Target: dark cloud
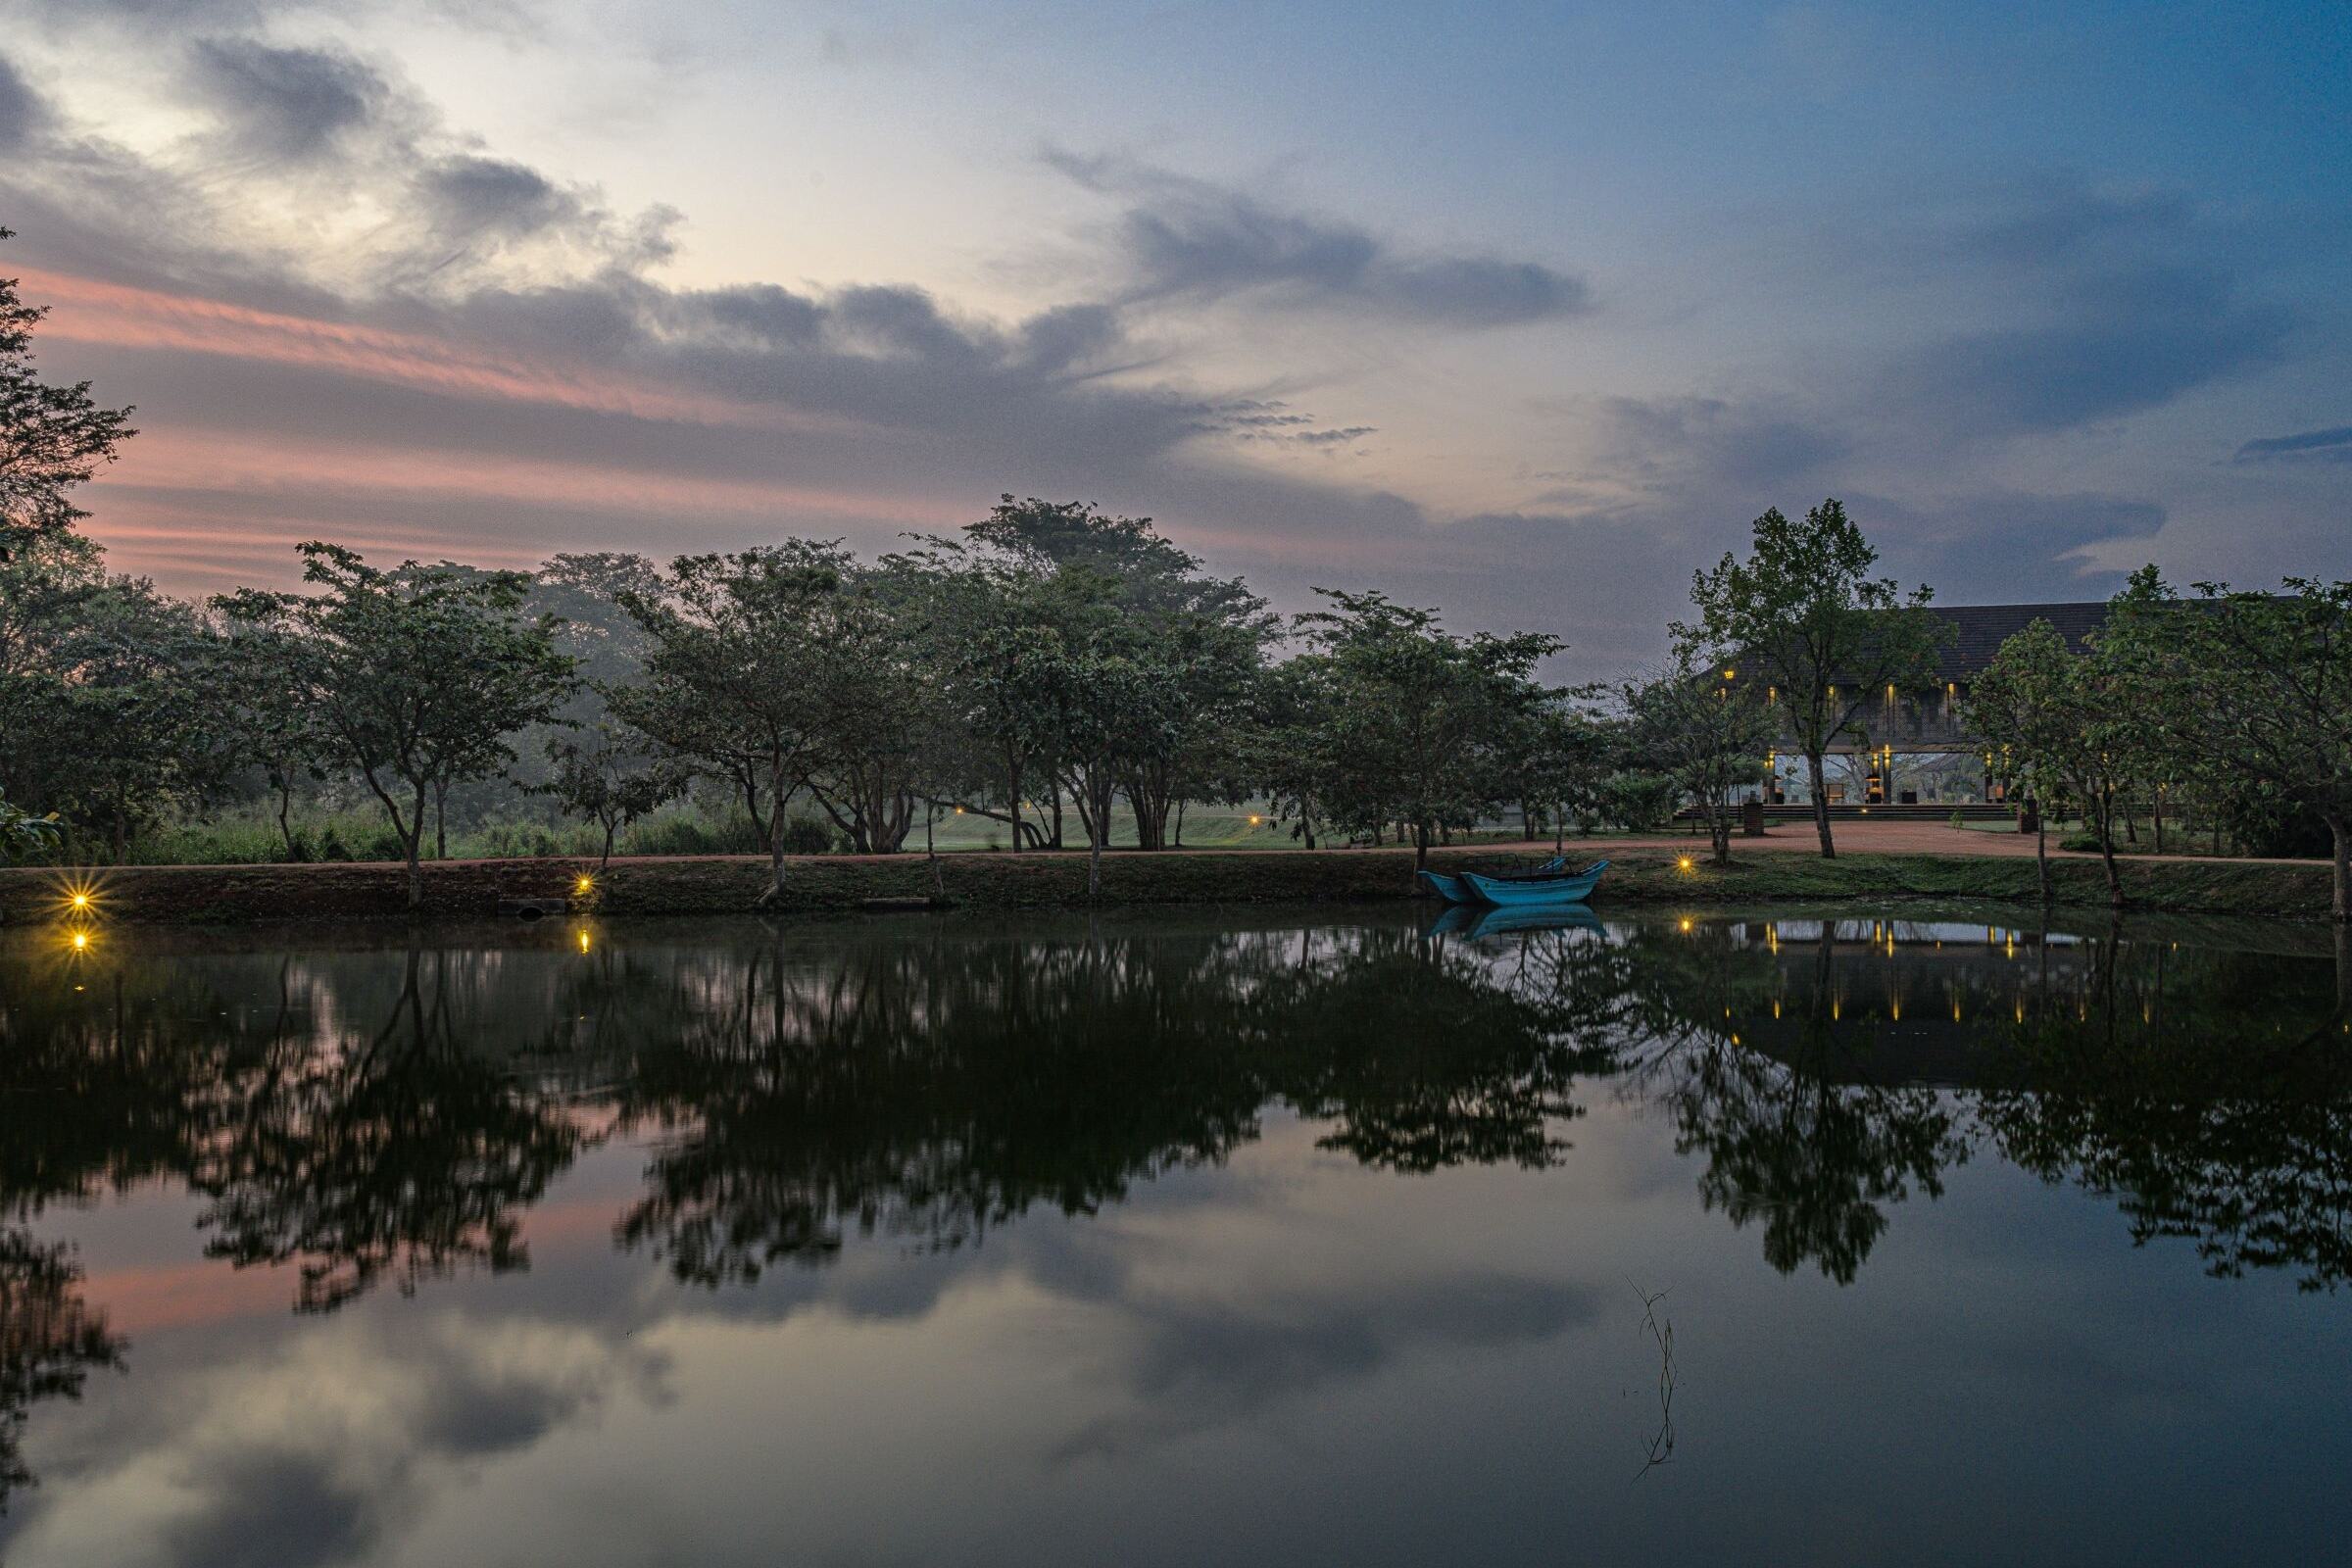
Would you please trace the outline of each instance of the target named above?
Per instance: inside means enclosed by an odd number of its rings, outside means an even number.
[[[1835,463],[1852,451],[1851,437],[1819,421],[1763,401],[1736,402],[1719,398],[1686,397],[1662,399],[1610,398],[1600,404],[1599,442],[1604,461],[1623,475],[1652,481],[1664,479],[1760,491],[1787,484]]]
[[[390,95],[380,75],[351,57],[329,50],[272,47],[244,37],[200,39],[191,50],[188,80],[200,96],[220,117],[241,148],[269,158],[306,160],[329,150],[340,138],[368,122]]]
[[[2045,324],[1958,333],[1898,357],[1880,384],[1885,397],[1907,412],[1957,435],[2000,435],[2051,433],[2162,406],[2189,390],[2276,361],[2294,321],[2283,309],[2239,301],[2229,278],[2213,270],[2155,265],[2097,274],[2068,284],[2059,293],[2055,319]]]
[[[1467,328],[1494,327],[1578,315],[1591,307],[1586,281],[1538,263],[1478,256],[1400,257],[1389,244],[1358,226],[1273,208],[1246,194],[1129,163],[1048,149],[1045,162],[1092,191],[1127,202],[1118,229],[1118,247],[1129,297],[1205,299],[1247,295],[1289,306],[1368,309],[1396,318]]]
[[[2310,461],[2328,463],[2352,463],[2352,424],[2309,431],[2283,436],[2259,438],[2247,441],[2236,450],[2232,461],[2240,464],[2274,461]]]
[[[457,240],[520,238],[578,222],[587,211],[581,199],[524,164],[470,154],[437,158],[418,171],[416,183],[426,214],[440,235]]]
[[[0,54],[0,149],[16,149],[28,143],[47,123],[47,111],[41,100],[6,56]]]

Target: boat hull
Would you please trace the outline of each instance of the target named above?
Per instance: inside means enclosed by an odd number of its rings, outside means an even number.
[[[1459,875],[1445,873],[1424,869],[1416,873],[1422,882],[1449,903],[1475,906],[1483,902],[1478,895],[1467,886]],[[1535,869],[1539,871],[1557,871],[1564,863],[1564,857],[1553,857]]]
[[[1418,873],[1421,881],[1451,905],[1475,904],[1478,900],[1461,882],[1457,877],[1424,869]]]
[[[1460,880],[1483,902],[1500,907],[1535,907],[1564,904],[1578,904],[1587,901],[1608,866],[1606,861],[1569,875],[1520,878],[1497,878],[1465,871]]]

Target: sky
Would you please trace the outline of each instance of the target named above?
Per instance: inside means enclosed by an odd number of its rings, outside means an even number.
[[[672,555],[814,535],[874,552],[979,519],[1001,492],[1086,501],[1137,516],[1295,611],[1319,587],[1381,588],[1471,628],[1551,631],[1592,675],[1654,661],[1694,570],[1740,544],[1757,513],[1843,499],[1897,574],[1953,603],[2102,598],[2145,561],[2181,582],[2352,574],[2352,9],[2341,4],[1682,5],[757,3],[753,0],[0,0],[0,269],[54,311],[37,341],[43,368],[136,409],[137,437],[83,502],[114,565],[186,594],[295,578],[295,542],[323,536],[380,556],[525,566],[564,549]]]

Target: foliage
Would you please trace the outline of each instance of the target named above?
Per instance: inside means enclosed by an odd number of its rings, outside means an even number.
[[[1834,497],[1809,511],[1800,524],[1772,508],[1754,521],[1752,551],[1744,562],[1727,553],[1715,567],[1694,573],[1691,596],[1698,619],[1673,628],[1678,643],[1732,654],[1747,679],[1764,684],[1782,727],[1807,760],[1822,853],[1835,856],[1827,805],[1825,756],[1838,735],[1859,735],[1866,713],[1929,683],[1950,630],[1927,610],[1933,591],[1923,584],[1906,595],[1893,578],[1868,575],[1879,555]]]
[[[2112,903],[2124,902],[2113,844],[2119,801],[2139,759],[2135,708],[2127,698],[2127,674],[2119,662],[2100,651],[2075,655],[2047,620],[2038,618],[2004,642],[1992,662],[1975,681],[1968,704],[1970,724],[1987,747],[1994,775],[2031,793],[2038,808],[2037,852],[2047,900],[2046,818],[2060,797],[2080,804],[2090,834],[2102,855]]]
[[[60,384],[43,381],[35,370],[30,339],[47,309],[25,304],[19,295],[17,278],[0,278],[0,563],[31,545],[61,535],[85,514],[72,503],[71,492],[117,457],[120,444],[136,433],[127,423],[130,408],[103,409],[90,397],[90,382]],[[13,232],[0,226],[0,240]]]
[[[1773,718],[1752,690],[1714,678],[1715,661],[1698,662],[1687,648],[1672,666],[1654,679],[1623,688],[1623,697],[1640,754],[1692,800],[1707,824],[1716,864],[1729,864],[1734,796],[1739,789],[1757,784],[1763,758],[1774,734]]]
[[[572,662],[555,649],[549,622],[524,618],[521,610],[527,579],[518,572],[474,573],[409,563],[389,572],[369,566],[354,552],[324,543],[302,545],[306,580],[322,590],[311,596],[247,590],[218,602],[230,620],[279,638],[296,651],[292,671],[337,760],[359,774],[383,808],[408,864],[411,906],[421,903],[420,847],[427,806],[454,783],[498,773],[515,758],[507,736],[552,716],[573,683]]]
[[[1401,822],[1414,840],[1417,868],[1426,863],[1429,842],[1441,826],[1467,825],[1500,798],[1504,776],[1497,750],[1548,696],[1534,680],[1536,664],[1564,646],[1545,634],[1455,636],[1440,627],[1433,612],[1394,604],[1385,595],[1318,589],[1334,608],[1298,616],[1298,627],[1333,665],[1339,691],[1327,720],[1332,766],[1326,805],[1341,825],[1369,830],[1385,822]]]
[[[551,738],[546,746],[553,767],[550,782],[542,787],[575,815],[586,818],[602,830],[599,865],[609,862],[616,834],[682,793],[690,779],[676,761],[655,754],[642,738],[607,720],[593,725],[581,739]]]
[[[2111,635],[2115,658],[2135,672],[2144,690],[2167,694],[2136,709],[2139,720],[2236,777],[2239,789],[2252,786],[2315,814],[2328,826],[2335,854],[2334,914],[2352,921],[2352,582],[2288,577],[2278,594],[2233,591],[2222,583],[2198,583],[2194,600],[2178,601],[2152,566],[2137,573],[2114,605]]]

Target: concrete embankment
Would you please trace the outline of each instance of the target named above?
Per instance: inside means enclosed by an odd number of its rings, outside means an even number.
[[[2039,895],[2031,859],[1955,855],[1848,854],[1828,861],[1806,853],[1750,854],[1718,870],[1701,854],[1603,842],[1568,845],[1571,860],[1608,856],[1613,863],[1593,906],[1748,904],[1775,901],[1988,900],[2032,906]],[[88,883],[103,919],[196,924],[408,917],[405,870],[397,864],[308,864],[103,868],[80,874],[34,867],[0,869],[0,920],[23,925],[68,915],[67,889]],[[742,913],[758,909],[769,876],[765,861],[745,857],[617,860],[600,873],[591,862],[561,859],[440,862],[424,867],[424,918],[485,918],[528,901],[555,914],[592,911],[600,915]],[[978,909],[1081,906],[1087,903],[1087,859],[1082,854],[973,854],[946,856],[815,857],[788,863],[789,892],[769,912],[799,914],[933,905]],[[1411,856],[1397,851],[1114,853],[1103,859],[1103,903],[1122,906],[1354,902],[1414,897]],[[2131,907],[2202,914],[2325,919],[2330,883],[2325,864],[2129,860],[2122,871]],[[2058,903],[2074,909],[2103,909],[2109,901],[2097,861],[2072,858],[2052,862]],[[1533,862],[1545,849],[1488,846],[1433,853],[1438,868]]]

